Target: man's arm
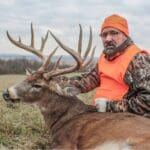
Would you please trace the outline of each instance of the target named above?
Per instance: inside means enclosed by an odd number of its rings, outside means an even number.
[[[81,93],[85,93],[90,91],[99,86],[100,84],[100,79],[98,73],[98,68],[97,66],[88,73],[83,74],[71,77],[62,76],[56,77],[55,76],[54,81],[56,81],[55,87],[56,87],[59,94],[64,95],[71,96],[76,95]]]
[[[150,115],[150,55],[142,53],[139,54],[135,56],[135,57],[129,65],[124,79],[127,84],[129,85],[129,89],[128,93],[124,96],[123,100],[114,102],[112,101],[103,100],[103,103],[106,102],[105,107],[105,111],[112,112],[131,112],[140,115]]]
[[[139,53],[141,54],[136,55],[134,59],[131,63],[128,69],[129,70],[126,75],[125,78],[126,82],[129,84],[130,90],[129,88],[129,92],[126,96],[126,100],[125,100],[128,107],[128,111],[141,115],[143,115],[150,114],[150,55],[143,53]]]

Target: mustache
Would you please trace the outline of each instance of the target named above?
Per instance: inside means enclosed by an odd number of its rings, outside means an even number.
[[[103,53],[106,55],[112,55],[114,52],[116,48],[116,44],[112,41],[108,41],[104,43],[104,47],[105,45]]]
[[[105,48],[109,47],[110,46],[114,48],[116,47],[115,43],[111,41],[107,42],[105,42]]]

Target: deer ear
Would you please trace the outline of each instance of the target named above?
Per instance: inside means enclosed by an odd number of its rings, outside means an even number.
[[[35,71],[29,68],[26,68],[26,75],[28,76],[34,73]]]

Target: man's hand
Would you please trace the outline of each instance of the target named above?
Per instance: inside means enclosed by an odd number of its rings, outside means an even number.
[[[107,103],[108,99],[106,98],[97,98],[96,100],[95,98],[95,103],[97,111],[100,112],[106,112]]]

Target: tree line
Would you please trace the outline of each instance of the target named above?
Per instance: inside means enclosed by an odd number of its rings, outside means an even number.
[[[5,74],[25,74],[26,72],[26,68],[32,68],[30,69],[37,71],[35,70],[39,70],[37,69],[42,65],[41,62],[34,59],[32,60],[24,58],[18,58],[14,59],[0,59],[0,75]],[[62,62],[60,66],[58,67],[60,68],[64,68],[69,67],[71,66],[65,63],[66,62]],[[49,69],[47,70],[51,70],[55,64],[55,62],[51,62],[49,66]]]
[[[33,60],[31,59],[32,60],[25,58],[17,58],[15,59],[0,59],[0,72],[1,76],[3,74],[25,74],[26,70],[26,68],[30,68],[34,70],[36,70],[41,66],[41,62],[38,61],[34,59]],[[70,67],[70,65],[69,65],[64,62],[62,62],[60,66],[59,67],[59,68],[63,68]],[[55,63],[52,62],[49,66],[49,70],[51,70],[53,67]],[[83,72],[87,71],[87,69],[83,69],[83,70],[80,71]]]
[[[20,58],[16,59],[0,59],[0,74],[25,74],[25,69],[30,67],[31,68],[36,70],[41,64],[41,63],[35,60],[30,60],[23,58],[18,59]]]

